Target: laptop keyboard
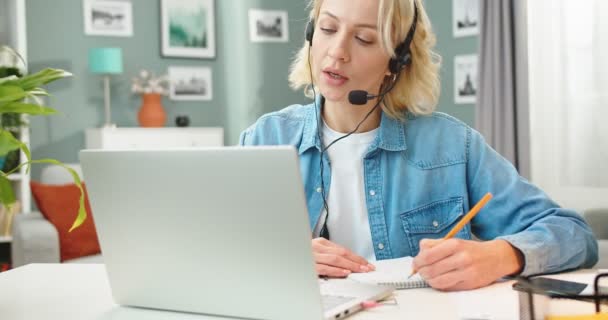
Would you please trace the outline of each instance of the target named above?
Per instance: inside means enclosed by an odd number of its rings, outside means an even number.
[[[322,295],[322,302],[323,308],[324,310],[328,310],[342,304],[355,299],[357,298],[352,297],[340,296],[326,295]]]

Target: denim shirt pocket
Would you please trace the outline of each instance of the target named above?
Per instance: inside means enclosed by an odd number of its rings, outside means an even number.
[[[400,214],[401,221],[410,246],[412,256],[418,255],[419,249],[419,241],[426,238],[433,239],[443,238],[457,223],[464,214],[462,197],[455,197],[447,199],[433,202]],[[456,238],[469,239],[471,238],[470,226],[467,224],[464,228],[455,235]]]

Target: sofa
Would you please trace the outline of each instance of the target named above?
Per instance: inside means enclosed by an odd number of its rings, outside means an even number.
[[[11,257],[13,268],[32,263],[60,263],[60,256],[59,237],[56,228],[39,212],[34,211],[30,213],[16,215],[12,229],[12,234],[13,240],[11,248]],[[72,178],[68,171],[59,166],[53,165],[49,165],[42,169],[40,182],[46,184],[59,185],[73,183]],[[103,261],[101,254],[97,254],[64,261],[64,263],[102,263]],[[78,173],[81,178],[83,177],[81,168],[79,164],[66,164]]]
[[[594,234],[598,241],[599,260],[595,267],[599,269],[608,269],[608,208],[595,208],[586,210],[583,214],[584,218],[590,226]]]

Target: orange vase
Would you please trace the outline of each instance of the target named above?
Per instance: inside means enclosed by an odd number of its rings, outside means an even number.
[[[165,124],[167,116],[165,111],[161,103],[161,95],[156,93],[148,93],[142,95],[142,104],[138,113],[138,121],[141,127],[163,127]]]

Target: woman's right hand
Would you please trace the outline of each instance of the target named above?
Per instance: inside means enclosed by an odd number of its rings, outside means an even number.
[[[347,249],[324,238],[319,237],[312,239],[312,247],[316,271],[319,276],[340,277],[345,277],[354,272],[356,273],[373,271],[376,268],[366,260]]]

